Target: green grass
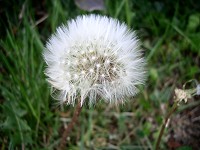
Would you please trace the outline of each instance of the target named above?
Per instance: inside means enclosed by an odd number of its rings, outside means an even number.
[[[151,2],[147,0],[138,1],[122,0],[111,1],[107,0],[105,10],[92,12],[117,18],[121,21],[126,22],[129,27],[137,30],[137,33],[141,40],[145,56],[148,61],[148,80],[143,90],[139,95],[122,106],[116,107],[111,107],[103,103],[96,104],[94,108],[84,107],[78,123],[72,133],[67,146],[71,149],[111,149],[134,150],[153,149],[162,121],[164,115],[167,111],[160,108],[163,106],[168,107],[169,100],[171,100],[173,95],[173,89],[181,86],[190,79],[196,79],[200,82],[200,11],[200,7],[191,0],[185,2],[177,2],[159,1]],[[68,1],[60,0],[43,1],[37,4],[36,2],[27,0],[18,2],[10,0],[1,4],[0,37],[0,62],[0,147],[2,149],[39,149],[55,149],[58,145],[62,132],[63,122],[69,122],[73,113],[74,107],[68,106],[55,107],[55,102],[50,95],[50,88],[45,79],[44,71],[45,65],[42,55],[45,43],[48,38],[55,30],[57,26],[67,22],[67,20],[81,14],[88,14],[90,13],[77,8],[72,0]],[[165,132],[161,145],[163,149],[167,149],[166,140],[167,132]],[[44,15],[48,18],[37,24]],[[22,19],[18,18],[19,13],[22,12]],[[24,11],[21,10],[24,4]]]

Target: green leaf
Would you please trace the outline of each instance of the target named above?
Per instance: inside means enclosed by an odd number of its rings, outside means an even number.
[[[200,27],[200,14],[194,14],[190,15],[190,16],[188,20],[188,24],[187,29],[189,31],[195,31],[196,30],[199,25]]]

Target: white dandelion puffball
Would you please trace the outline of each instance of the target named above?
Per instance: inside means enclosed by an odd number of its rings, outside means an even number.
[[[145,65],[145,60],[142,56],[139,42],[135,33],[128,29],[126,25],[114,19],[98,15],[85,15],[77,17],[77,18],[67,22],[67,24],[57,28],[56,33],[52,35],[48,41],[43,55],[47,65],[45,73],[51,86],[58,95],[56,97],[61,103],[64,102],[68,104],[74,104],[77,100],[81,102],[81,106],[87,99],[90,104],[94,103],[97,99],[101,98],[107,102],[118,104],[124,101],[128,97],[136,95],[139,91],[137,87],[139,85],[144,84],[146,78]]]

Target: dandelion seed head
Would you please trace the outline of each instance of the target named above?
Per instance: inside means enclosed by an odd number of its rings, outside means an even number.
[[[127,97],[134,96],[138,93],[138,85],[144,84],[146,78],[145,65],[145,61],[142,55],[139,42],[135,33],[129,29],[126,25],[114,19],[103,16],[95,15],[84,15],[70,21],[65,25],[58,27],[56,33],[51,36],[46,45],[46,48],[44,52],[44,56],[47,66],[45,73],[51,86],[59,91],[58,98],[61,102],[65,101],[69,104],[74,104],[79,95],[81,98],[81,104],[83,104],[88,96],[90,105],[93,103],[100,97],[108,102],[114,103],[118,103],[122,101]]]

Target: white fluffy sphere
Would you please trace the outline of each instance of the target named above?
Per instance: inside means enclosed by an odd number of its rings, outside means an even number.
[[[56,93],[59,92],[57,96],[61,103],[65,102],[68,104],[74,104],[76,100],[81,101],[81,105],[88,99],[90,104],[96,102],[97,99],[101,98],[106,101],[117,104],[123,102],[126,97],[134,96],[138,91],[137,86],[143,84],[146,78],[145,65],[145,61],[142,56],[139,42],[135,33],[128,29],[126,25],[114,19],[98,15],[84,15],[70,21],[65,25],[58,27],[56,33],[52,35],[48,41],[43,55],[47,65],[45,72],[48,78],[48,81]]]

